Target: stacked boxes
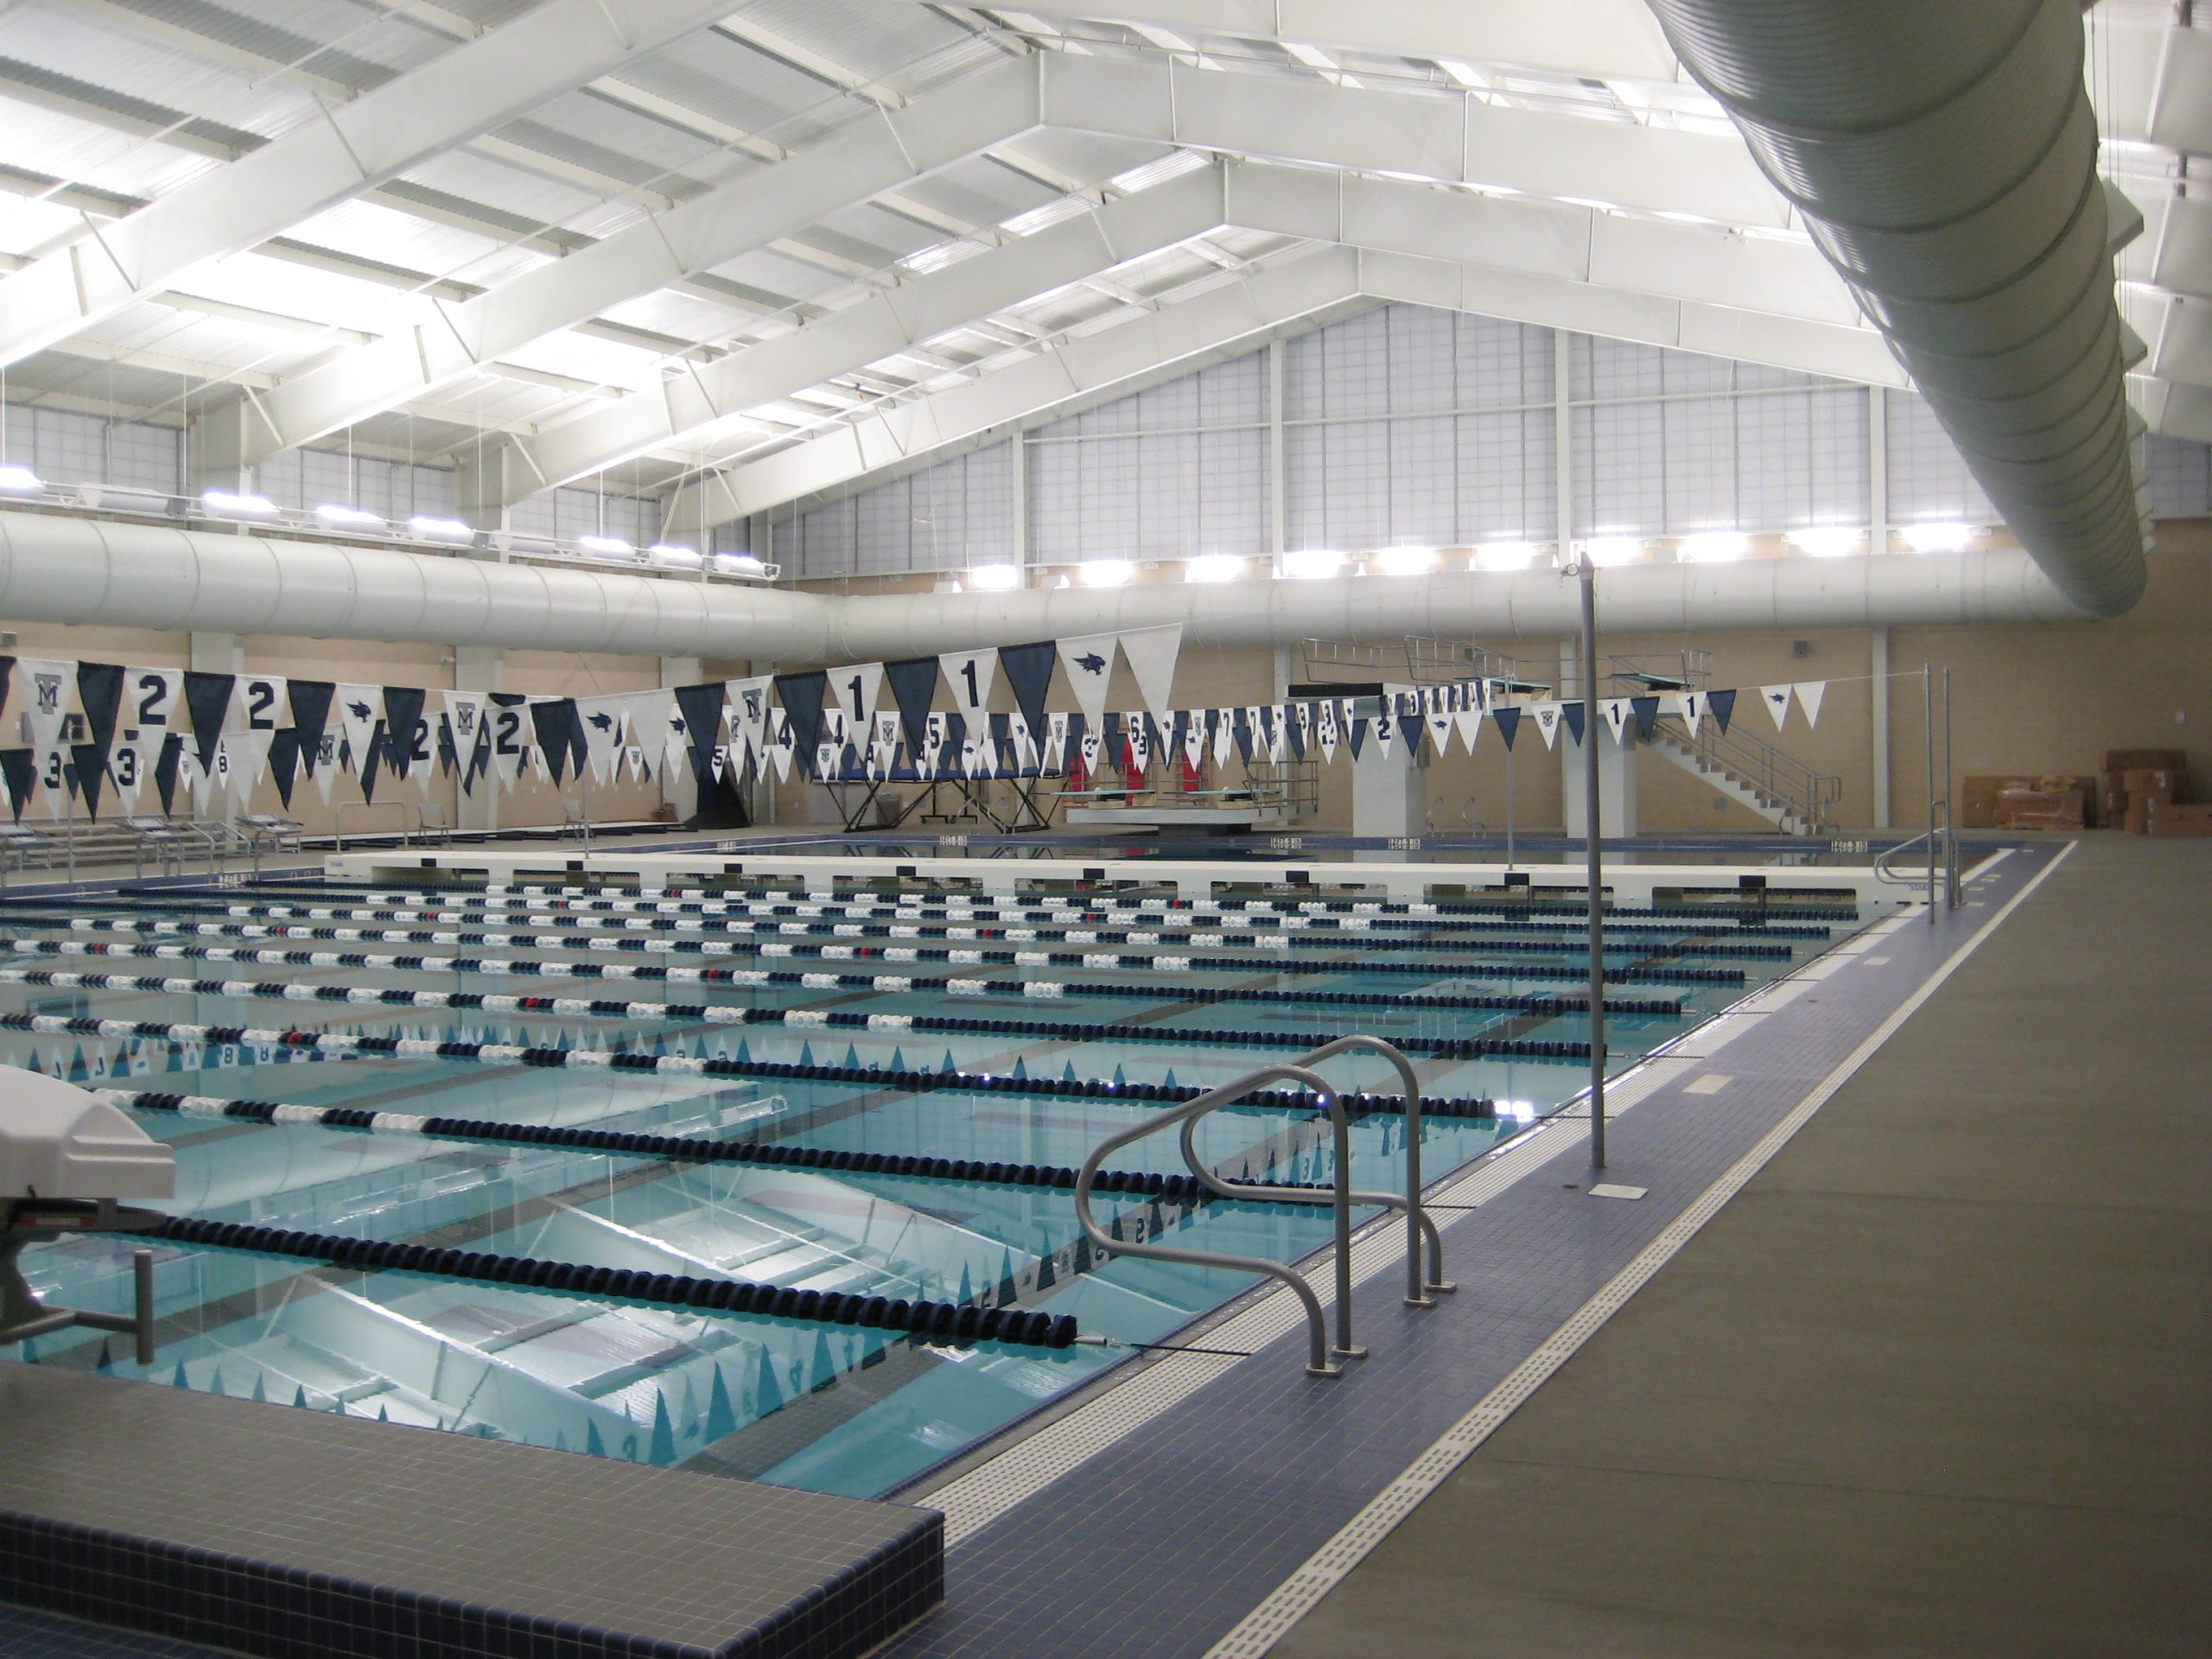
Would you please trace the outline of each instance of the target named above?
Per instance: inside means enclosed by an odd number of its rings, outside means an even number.
[[[2187,820],[2189,791],[2184,754],[2179,750],[2117,750],[2105,752],[2101,789],[2107,822],[2135,834],[2152,834],[2154,815],[2165,825],[2177,825]],[[2190,833],[2183,830],[2163,827],[2158,834]],[[2175,817],[2176,807],[2183,808],[2183,817]]]

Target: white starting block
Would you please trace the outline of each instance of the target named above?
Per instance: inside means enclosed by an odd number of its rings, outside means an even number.
[[[151,1251],[135,1252],[135,1311],[130,1318],[48,1306],[34,1296],[21,1273],[18,1256],[26,1245],[81,1233],[143,1231],[161,1224],[162,1214],[118,1201],[171,1197],[175,1187],[171,1150],[146,1135],[121,1109],[73,1085],[33,1072],[0,1070],[0,1343],[20,1341],[76,1325],[133,1334],[139,1364],[150,1364],[154,1355]]]

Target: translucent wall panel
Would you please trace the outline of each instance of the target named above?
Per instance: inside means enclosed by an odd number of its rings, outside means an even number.
[[[793,522],[777,521],[773,556],[790,575],[813,576],[963,569],[976,565],[1007,562],[1014,556],[1012,446],[1001,444],[947,461],[808,512]]]
[[[1778,531],[1819,524],[1862,525],[1869,520],[1866,393],[1859,388],[1787,371],[1639,345],[1578,337],[1570,367],[1576,535],[1678,536],[1713,530]]]
[[[111,421],[99,416],[55,410],[13,406],[5,412],[5,459],[10,464],[29,467],[41,478],[56,483],[108,483],[175,494],[182,489],[180,430],[145,423]]]
[[[1913,392],[1892,389],[1885,393],[1890,516],[1893,523],[1936,522],[1980,524],[1995,521],[1998,515],[1927,404]]]
[[[1030,558],[1034,564],[1073,563],[1092,559],[1185,559],[1204,552],[1264,556],[1270,546],[1267,479],[1267,358],[1262,351],[1194,372],[1037,429],[1027,439]]]
[[[1290,341],[1285,346],[1285,488],[1287,546],[1354,550],[1381,546],[1446,544],[1552,537],[1555,496],[1552,455],[1552,334],[1519,324],[1402,305],[1380,308]]]
[[[2190,517],[2212,515],[2212,447],[2152,434],[2147,440],[2146,457],[2152,513],[2160,517]]]

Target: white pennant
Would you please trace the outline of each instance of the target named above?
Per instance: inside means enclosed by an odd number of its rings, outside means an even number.
[[[1692,691],[1683,694],[1681,701],[1681,715],[1689,734],[1693,739],[1696,736],[1707,707],[1707,693]]]
[[[1397,734],[1395,719],[1387,709],[1372,721],[1370,731],[1370,741],[1377,747],[1377,753],[1387,758],[1390,755]]]
[[[1204,760],[1206,736],[1202,709],[1187,712],[1184,738],[1184,749],[1187,765],[1194,772],[1201,767]]]
[[[1064,772],[1066,766],[1070,719],[1066,712],[1053,711],[1047,715],[1046,766],[1049,771]]]
[[[1079,746],[1085,780],[1095,779],[1097,773],[1103,747],[1103,737],[1097,727],[1087,724]]]
[[[231,706],[231,723],[240,729],[270,731],[290,723],[286,678],[280,676],[240,676],[234,683]]]
[[[109,771],[124,817],[134,814],[148,773],[154,763],[146,744],[134,737],[117,741],[110,750]]]
[[[1625,724],[1632,711],[1629,699],[1622,698],[1610,698],[1603,701],[1600,705],[1606,721],[1617,742],[1622,741]]]
[[[1777,732],[1784,728],[1794,688],[1788,684],[1764,686],[1761,691],[1762,698],[1770,713]]]
[[[1311,756],[1313,746],[1313,705],[1310,702],[1300,702],[1294,706],[1294,713],[1297,726],[1300,741],[1299,745],[1301,756]]]
[[[1457,728],[1453,713],[1448,706],[1447,698],[1440,693],[1431,693],[1425,720],[1438,757],[1441,760],[1447,753],[1451,738]]]
[[[1816,726],[1818,715],[1825,690],[1825,682],[1804,682],[1796,683],[1794,689],[1798,702],[1804,712],[1808,727]]]
[[[1526,706],[1528,712],[1534,716],[1548,750],[1554,747],[1562,716],[1561,703],[1554,701],[1536,702]]]
[[[1062,639],[1057,643],[1061,666],[1085,718],[1087,729],[1096,729],[1103,721],[1112,678],[1117,636],[1110,632]]]
[[[1142,699],[1156,721],[1165,728],[1172,715],[1173,682],[1183,626],[1178,623],[1126,632],[1119,636],[1120,645]]]
[[[343,683],[335,688],[334,698],[356,775],[365,774],[376,722],[381,718],[383,697],[381,686]]]
[[[338,731],[327,728],[317,744],[317,754],[312,775],[324,805],[329,805],[336,779],[340,769],[338,755],[341,737]]]
[[[1287,747],[1287,710],[1280,705],[1267,709],[1269,718],[1264,730],[1268,756],[1271,763],[1280,764],[1283,760]]]
[[[124,706],[118,717],[121,723],[147,729],[167,731],[173,724],[175,709],[182,683],[182,670],[130,667],[125,670]]]
[[[970,729],[983,729],[998,665],[998,652],[995,647],[979,651],[944,653],[939,658],[941,671],[954,696],[957,709]]]
[[[1149,746],[1144,715],[1141,712],[1124,715],[1123,724],[1128,754],[1135,770],[1142,773],[1149,769]]]
[[[1328,699],[1319,703],[1316,725],[1316,737],[1326,761],[1332,763],[1337,754],[1341,735],[1337,700]]]
[[[761,757],[765,753],[773,677],[762,676],[726,682],[725,691],[733,747],[743,757]]]
[[[1039,764],[1033,736],[1026,716],[1017,711],[1008,715],[1008,734],[1014,747],[1016,766],[1020,768],[1034,767]]]
[[[43,756],[59,742],[70,703],[74,676],[74,664],[67,661],[19,658],[16,661],[16,696],[12,706],[23,715],[30,746]]]
[[[63,747],[55,746],[39,752],[35,769],[43,805],[49,817],[60,821],[68,814],[70,797],[74,793],[69,781],[72,774],[70,760]]]
[[[493,767],[499,789],[513,790],[531,749],[530,718],[526,704],[490,706],[483,720],[491,742]]]
[[[873,725],[884,676],[884,664],[879,661],[843,666],[829,671],[827,680],[827,705],[836,708],[846,715],[853,726],[865,731]]]
[[[622,741],[626,699],[620,696],[607,696],[575,700],[576,717],[582,727],[593,781],[602,784],[608,782],[614,761]]]
[[[647,775],[645,769],[656,765],[669,766],[680,760],[686,746],[683,734],[674,728],[681,716],[672,688],[662,688],[631,694],[625,701],[626,727],[630,745],[641,752],[629,761],[633,774],[642,779]]]
[[[1484,712],[1471,701],[1470,705],[1455,712],[1453,718],[1462,745],[1470,754],[1474,753]]]
[[[445,705],[445,717],[455,759],[460,787],[467,791],[475,756],[486,738],[485,716],[486,693],[473,691],[442,690],[440,696]]]
[[[1212,711],[1212,751],[1217,769],[1227,767],[1234,749],[1234,710],[1228,709],[1217,709]]]

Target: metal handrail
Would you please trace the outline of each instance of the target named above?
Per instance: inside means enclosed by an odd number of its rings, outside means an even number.
[[[1669,737],[1690,748],[1700,760],[1731,774],[1777,800],[1804,824],[1807,834],[1817,834],[1828,825],[1830,810],[1841,799],[1842,785],[1840,775],[1822,773],[1785,751],[1754,737],[1732,731],[1723,734],[1711,720],[1701,721],[1694,735],[1680,715],[1664,715]]]
[[[421,833],[421,818],[419,811],[403,800],[388,799],[384,802],[340,803],[333,815],[333,832],[336,850],[342,853],[345,849],[343,821],[346,810],[370,811],[389,808],[397,810],[401,816],[401,833],[403,844],[412,844],[414,838]],[[416,829],[410,832],[407,827],[408,816],[411,811],[415,815]]]
[[[1305,1307],[1309,1330],[1308,1375],[1333,1377],[1342,1373],[1330,1357],[1353,1357],[1364,1352],[1352,1343],[1350,1211],[1354,1201],[1407,1208],[1410,1252],[1408,1302],[1417,1306],[1433,1305],[1421,1291],[1452,1289],[1441,1278],[1440,1240],[1421,1207],[1419,1174],[1419,1096],[1410,1064],[1401,1052],[1378,1038],[1356,1037],[1338,1039],[1296,1061],[1265,1065],[1148,1120],[1112,1135],[1093,1149],[1078,1172],[1073,1195],[1077,1218],[1087,1239],[1106,1254],[1240,1270],[1274,1279],[1290,1289]],[[1178,1125],[1186,1128],[1182,1141],[1186,1163],[1203,1185],[1220,1197],[1244,1199],[1333,1203],[1338,1333],[1332,1346],[1318,1295],[1294,1268],[1268,1260],[1116,1239],[1099,1226],[1090,1208],[1094,1184],[1106,1157],[1140,1139]],[[1330,1115],[1334,1144],[1333,1177],[1326,1200],[1312,1189],[1224,1183],[1199,1160],[1189,1132],[1198,1119],[1276,1080],[1301,1083]],[[1339,1097],[1325,1080],[1304,1065],[1357,1046],[1386,1053],[1407,1080],[1408,1189],[1407,1197],[1355,1192],[1350,1188],[1350,1121]],[[1419,1243],[1425,1233],[1431,1247],[1432,1277],[1425,1286],[1421,1278]]]

